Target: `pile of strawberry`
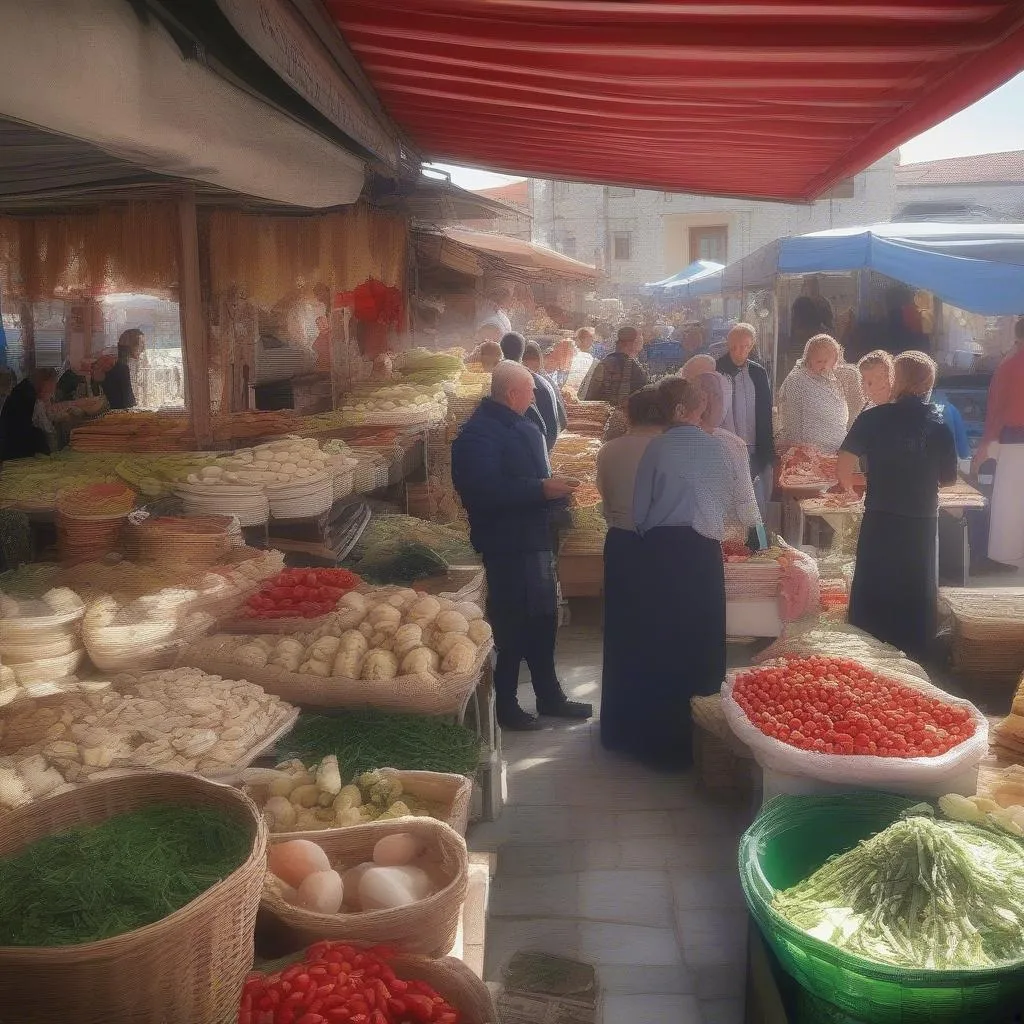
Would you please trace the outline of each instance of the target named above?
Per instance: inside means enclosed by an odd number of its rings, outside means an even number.
[[[823,656],[811,656],[771,662],[740,673],[735,679],[731,695],[750,721],[763,733],[800,749],[832,754],[865,754],[900,758],[940,756],[975,734],[975,723],[967,707],[947,704],[897,681],[885,678],[855,660]]]
[[[308,948],[303,961],[271,975],[251,974],[244,985],[237,1024],[430,1024],[460,1024],[461,1014],[424,981],[399,979],[389,963],[393,954],[388,950],[377,948],[362,950],[338,942],[322,941]]]
[[[259,590],[247,598],[243,606],[243,614],[248,617],[264,619],[281,618],[314,618],[333,612],[340,597],[362,584],[360,577],[344,569],[315,568],[311,569],[287,569],[263,582]]]

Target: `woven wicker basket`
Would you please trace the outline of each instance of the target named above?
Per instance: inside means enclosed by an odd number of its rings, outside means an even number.
[[[753,792],[753,759],[738,755],[731,745],[695,721],[693,725],[693,755],[698,782],[709,793],[741,800],[749,798]]]
[[[242,985],[252,964],[255,921],[265,874],[267,828],[252,802],[236,791],[186,774],[137,772],[83,785],[71,791],[20,808],[6,817],[0,840],[0,854],[6,855],[66,828],[98,822],[160,802],[218,807],[246,824],[252,835],[252,850],[247,860],[234,872],[187,905],[158,922],[106,940],[67,947],[0,947],[0,1023],[5,1024],[143,1024],[147,1022],[202,1024],[235,1024]]]
[[[402,785],[403,793],[440,805],[445,809],[438,819],[464,837],[468,824],[473,785],[472,780],[465,776],[448,773],[382,768],[379,772],[397,777]],[[321,837],[338,829],[323,829],[311,831],[276,833],[272,836],[275,842],[287,839],[304,838],[316,841]],[[351,828],[358,826],[345,826]]]
[[[325,851],[333,864],[348,867],[370,860],[374,845],[384,836],[401,832],[411,833],[423,842],[446,884],[434,894],[403,908],[331,915],[319,914],[293,906],[284,900],[274,876],[267,875],[261,910],[278,922],[281,941],[297,950],[323,938],[385,945],[400,951],[438,957],[447,954],[455,943],[459,921],[468,886],[468,859],[464,840],[457,832],[442,823],[429,818],[404,818],[385,822],[374,822],[318,834],[315,840]],[[270,843],[284,842],[283,837],[273,836]]]
[[[238,637],[217,635],[190,646],[183,651],[178,664],[192,666],[225,678],[234,678],[241,674],[248,680],[260,686],[267,692],[299,706],[341,709],[363,708],[437,715],[461,715],[479,680],[483,666],[492,649],[490,641],[480,647],[473,667],[465,673],[451,673],[440,676],[426,674],[399,676],[390,679],[358,680],[340,676],[323,677],[305,673],[291,672],[275,666],[243,666],[231,659],[231,653],[238,643]]]
[[[462,1024],[497,1024],[499,1018],[489,990],[483,981],[463,962],[452,957],[432,958],[408,954],[398,954],[390,959],[390,964],[399,978],[406,980],[419,980],[425,982],[459,1011]],[[268,974],[284,970],[300,959],[294,955],[274,962],[260,965],[260,973]],[[355,947],[365,947],[365,944],[352,942]]]

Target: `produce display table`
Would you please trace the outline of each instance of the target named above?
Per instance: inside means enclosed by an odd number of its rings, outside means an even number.
[[[461,912],[455,944],[449,955],[464,962],[479,978],[483,979],[486,930],[489,900],[490,882],[496,869],[497,859],[494,853],[470,852],[469,857],[469,870],[467,896]]]

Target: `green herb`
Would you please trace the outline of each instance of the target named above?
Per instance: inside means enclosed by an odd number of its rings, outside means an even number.
[[[399,769],[444,772],[467,775],[474,771],[478,762],[480,742],[475,733],[465,727],[436,718],[411,714],[394,714],[376,711],[352,711],[330,716],[301,714],[291,732],[278,745],[278,754],[283,758],[299,758],[309,766],[331,753],[337,756],[344,778],[349,779],[376,768],[389,767]]]
[[[773,905],[795,927],[840,948],[876,962],[911,969],[975,969],[1024,961],[1024,845],[1008,835],[957,821],[942,821],[921,814],[902,819],[853,849],[832,859],[797,886],[777,894]]]
[[[252,838],[249,828],[220,811],[208,808],[159,805],[116,816],[98,825],[75,828],[38,841],[13,856],[0,861],[0,946],[64,946],[101,940],[153,923],[181,908],[238,868],[250,853]]]

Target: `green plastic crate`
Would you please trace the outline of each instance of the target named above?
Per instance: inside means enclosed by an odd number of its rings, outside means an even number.
[[[739,871],[749,909],[784,969],[807,991],[856,1019],[884,1024],[987,1024],[1024,1005],[1024,964],[970,971],[906,970],[888,967],[846,953],[793,927],[771,908],[774,894],[803,880],[831,857],[848,850],[894,822],[903,811],[919,801],[877,792],[823,797],[779,797],[769,802],[743,837],[739,849]]]

